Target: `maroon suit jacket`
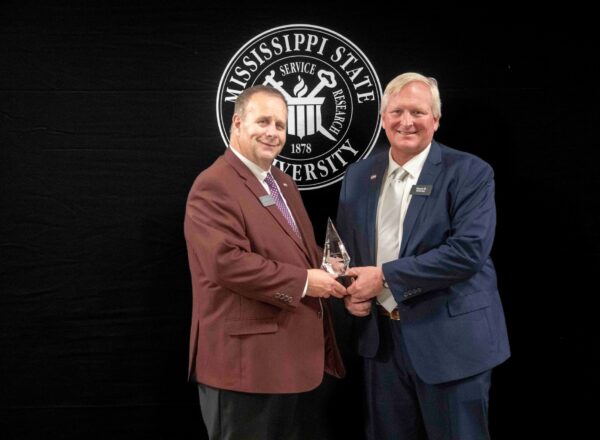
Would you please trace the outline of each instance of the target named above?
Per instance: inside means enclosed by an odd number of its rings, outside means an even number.
[[[199,382],[216,388],[255,393],[296,393],[314,389],[321,383],[324,371],[340,378],[345,372],[335,341],[331,319],[326,302],[310,297],[302,298],[307,276],[306,268],[320,267],[320,251],[315,241],[312,226],[294,182],[289,176],[274,167],[271,171],[285,197],[302,236],[298,238],[275,205],[264,207],[259,198],[268,193],[247,167],[228,149],[214,164],[199,175],[192,187],[188,199],[184,226],[193,288],[193,307],[190,344],[189,375]]]

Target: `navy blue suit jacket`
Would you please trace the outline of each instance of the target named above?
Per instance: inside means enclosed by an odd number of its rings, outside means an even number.
[[[468,377],[492,368],[507,359],[510,354],[504,315],[497,287],[496,274],[490,255],[494,237],[496,219],[493,170],[487,163],[473,155],[453,149],[433,141],[417,185],[432,185],[431,195],[413,195],[404,220],[402,243],[398,259],[383,265],[384,276],[399,306],[401,327],[410,359],[419,377],[426,383],[436,384]],[[382,181],[388,166],[388,150],[351,165],[345,176],[340,195],[337,220],[338,230],[352,259],[351,266],[376,266],[376,212]],[[365,357],[375,357],[379,344],[377,319],[381,319],[374,306],[369,317],[355,319],[358,336],[358,353]]]

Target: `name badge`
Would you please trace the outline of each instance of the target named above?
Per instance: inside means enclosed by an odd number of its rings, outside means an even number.
[[[268,194],[263,196],[262,196],[259,198],[263,206],[266,207],[270,206],[275,204],[275,202],[272,196],[273,195]]]
[[[412,195],[423,196],[429,196],[431,193],[432,189],[432,185],[413,185],[410,191],[411,196]]]

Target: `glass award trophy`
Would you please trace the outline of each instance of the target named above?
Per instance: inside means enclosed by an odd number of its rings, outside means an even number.
[[[341,239],[330,218],[328,218],[328,221],[325,240],[322,267],[327,272],[336,276],[337,281],[346,287],[350,286],[352,281],[352,277],[345,275],[346,271],[349,266],[350,258]]]

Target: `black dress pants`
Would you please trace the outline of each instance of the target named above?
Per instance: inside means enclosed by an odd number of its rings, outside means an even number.
[[[200,403],[203,418],[210,440],[300,440],[327,439],[324,415],[320,411],[321,406],[320,398],[323,393],[319,389],[305,393],[287,394],[265,394],[245,393],[213,388],[203,384],[198,384]]]

